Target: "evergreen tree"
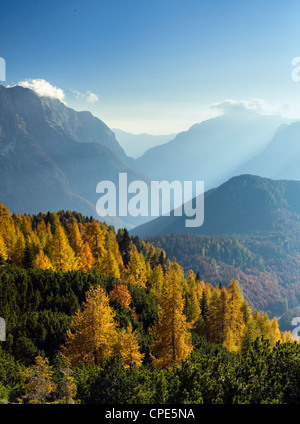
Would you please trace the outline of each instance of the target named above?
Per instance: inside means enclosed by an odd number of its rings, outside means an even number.
[[[27,241],[26,240],[22,261],[22,267],[26,269],[34,268],[36,264],[35,261],[35,256],[33,248],[31,244]]]

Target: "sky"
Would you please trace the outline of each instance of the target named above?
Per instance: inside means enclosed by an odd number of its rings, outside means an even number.
[[[258,108],[265,113],[278,113],[300,119],[300,82],[292,78],[292,60],[300,56],[300,4],[299,0],[174,0],[34,0],[1,0],[0,25],[0,56],[6,60],[6,80],[2,85],[11,86],[18,84],[33,88],[39,93],[58,97],[69,106],[77,110],[89,110],[112,128],[117,128],[134,133],[167,134],[186,130],[192,125],[220,113],[224,108],[239,102],[246,107]]]

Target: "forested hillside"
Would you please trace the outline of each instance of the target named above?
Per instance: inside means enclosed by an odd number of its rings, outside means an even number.
[[[300,256],[299,237],[297,233],[277,231],[279,232],[256,233],[251,235],[231,235],[200,236],[189,234],[176,234],[152,237],[146,238],[150,243],[163,249],[169,257],[176,257],[177,261],[182,265],[185,271],[192,269],[195,273],[199,272],[202,279],[210,282],[215,286],[220,283],[227,286],[233,277],[237,279],[242,287],[244,295],[252,308],[267,312],[269,316],[281,316],[289,310],[299,305],[300,294],[299,277]]]
[[[270,320],[268,316],[251,309],[242,294],[238,282],[234,280],[226,287],[205,282],[191,270],[185,272],[175,260],[168,259],[163,249],[129,236],[125,228],[115,233],[114,228],[71,211],[32,216],[11,214],[5,206],[0,205],[0,316],[6,320],[6,341],[1,342],[0,359],[0,397],[3,402],[34,403],[298,403],[300,398],[300,346],[292,340],[290,332],[280,333],[276,318]]]

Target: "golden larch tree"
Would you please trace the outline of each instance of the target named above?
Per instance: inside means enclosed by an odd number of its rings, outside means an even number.
[[[108,357],[115,353],[115,349],[117,341],[117,329],[115,321],[115,313],[109,304],[109,299],[102,287],[98,286],[89,290],[86,295],[86,299],[82,310],[77,311],[73,322],[70,329],[67,333],[65,345],[62,348],[62,353],[72,366],[78,366],[82,362],[86,364],[94,364],[100,367]]]
[[[50,260],[46,254],[41,250],[37,255],[35,261],[37,268],[44,269],[53,269],[53,266]]]
[[[8,256],[6,245],[2,236],[0,232],[0,258],[4,259],[2,260],[7,260]]]
[[[73,250],[70,245],[66,234],[62,226],[59,224],[56,228],[53,238],[51,248],[51,258],[54,265],[57,270],[64,272],[77,269],[77,259]]]
[[[224,345],[229,351],[233,352],[237,352],[240,350],[244,334],[246,328],[244,311],[245,313],[245,307],[239,286],[235,280],[231,280],[227,288],[228,298],[228,309],[229,327],[228,332]]]
[[[229,315],[228,294],[226,289],[217,287],[213,292],[210,300],[208,312],[207,327],[207,333],[208,339],[211,343],[220,344],[224,344],[229,328]]]
[[[162,268],[160,264],[156,266],[155,266],[149,277],[150,292],[155,298],[158,302],[162,293],[164,281],[164,276]]]
[[[169,270],[166,275],[160,306],[161,308],[157,325],[151,330],[155,340],[152,345],[152,349],[154,354],[154,359],[158,368],[172,368],[175,363],[180,366],[181,361],[189,355],[193,348],[191,341],[191,324],[188,323],[186,317],[183,312],[184,310],[184,301],[182,285],[182,276],[178,271],[177,263],[172,263]]]
[[[140,348],[137,339],[137,335],[135,330],[133,332],[131,322],[127,329],[123,329],[119,331],[118,342],[118,351],[121,355],[123,364],[125,368],[128,368],[135,364],[138,368],[142,365],[143,359],[145,355],[140,352]]]
[[[137,285],[137,286],[145,288],[148,275],[146,264],[143,255],[137,251],[136,247],[134,246],[127,268],[124,273],[124,280],[129,283]]]
[[[25,239],[22,232],[18,229],[20,228],[16,228],[16,242],[14,246],[13,247],[12,256],[11,254],[11,259],[14,264],[18,266],[22,266],[22,261],[24,253],[25,247]]]
[[[77,222],[74,222],[71,227],[71,229],[69,235],[69,241],[70,245],[74,252],[77,258],[79,258],[81,254],[83,247],[84,244],[79,229]]]
[[[79,270],[86,272],[90,272],[92,269],[94,263],[94,259],[89,245],[88,242],[85,242],[82,249],[79,260]]]
[[[106,251],[105,246],[105,233],[98,222],[95,220],[91,221],[93,222],[87,224],[86,227],[85,236],[84,234],[85,239],[88,243],[92,252],[94,258],[97,265],[100,264],[101,259]]]
[[[115,258],[113,253],[109,248],[104,254],[100,262],[99,267],[99,272],[103,274],[103,275],[110,276],[120,279],[120,272],[117,260]]]

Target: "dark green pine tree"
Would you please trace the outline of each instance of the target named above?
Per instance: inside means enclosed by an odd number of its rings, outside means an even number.
[[[121,253],[124,265],[127,266],[129,262],[130,258],[130,250],[131,244],[132,242],[127,229],[125,227],[123,230],[119,229],[117,235],[117,240],[119,245],[120,253]]]
[[[202,295],[200,301],[201,316],[206,323],[208,311],[208,305],[207,296],[204,290],[203,289]]]
[[[35,268],[35,255],[34,250],[31,244],[27,241],[26,240],[22,261],[22,267],[26,269],[30,269]]]
[[[198,271],[196,275],[195,281],[198,282],[196,281],[200,282],[201,280],[200,272]]]

